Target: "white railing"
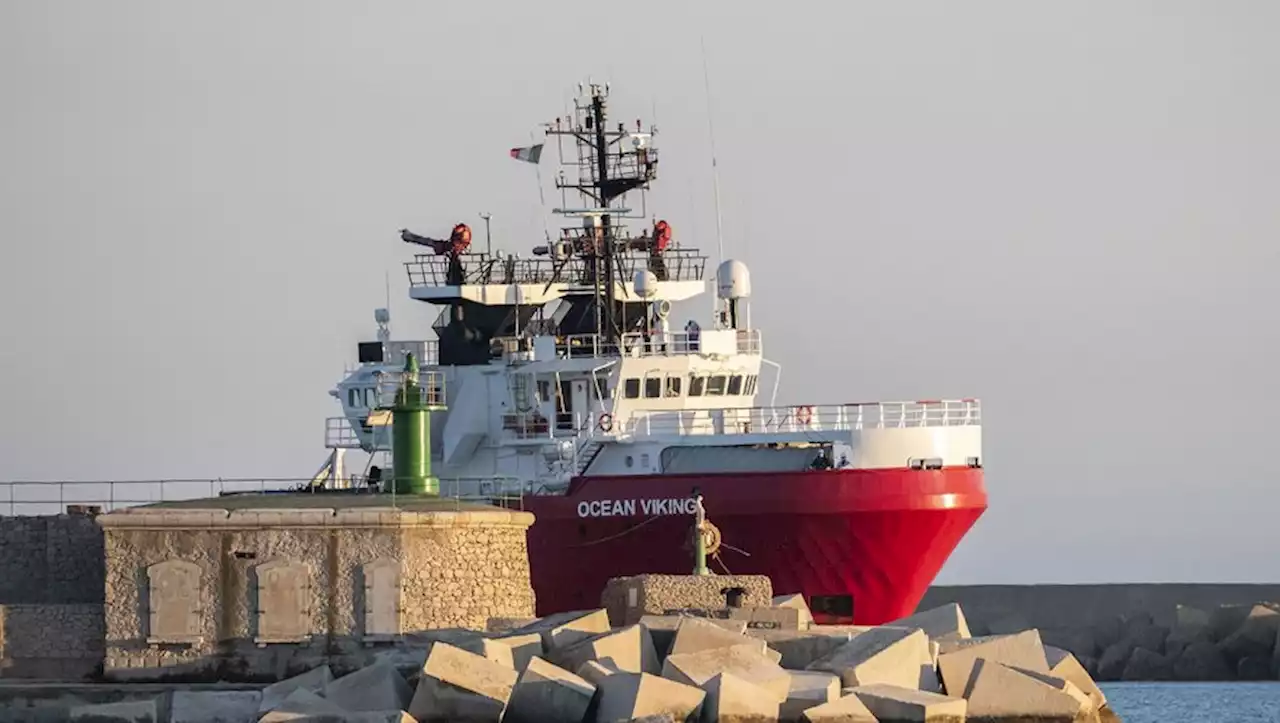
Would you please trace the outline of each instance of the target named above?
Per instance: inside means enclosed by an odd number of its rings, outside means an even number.
[[[576,334],[557,339],[556,350],[558,358],[617,356],[637,356],[641,357],[695,354],[702,350],[702,333],[679,332],[624,333],[618,343],[610,343],[600,334]],[[755,329],[743,329],[736,332],[736,354],[760,354],[762,349],[761,331]]]
[[[975,399],[928,401],[890,402],[782,407],[763,407],[664,411],[650,410],[638,411],[623,424],[622,435],[639,437],[659,435],[803,433],[809,431],[845,431],[870,429],[929,427],[978,426],[981,422],[980,402]]]
[[[409,403],[427,406],[443,406],[446,400],[445,389],[445,377],[442,372],[421,370],[417,374],[417,389],[408,399]],[[385,373],[377,379],[377,397],[379,406],[385,408],[393,407],[400,399],[404,373]]]
[[[373,495],[362,475],[351,475],[350,480],[353,489],[337,491],[311,486],[312,478],[121,480],[100,480],[0,481],[0,516],[61,514],[67,512],[69,507],[89,508],[104,512],[142,505],[218,497],[234,494],[271,494],[292,493],[331,497],[337,502],[346,497]],[[524,510],[523,497],[531,493],[531,484],[504,478],[439,478],[441,494],[437,497],[458,507],[467,502],[489,503]],[[407,497],[388,491],[378,494],[377,506],[399,507],[401,502],[423,500],[422,496]],[[456,491],[464,488],[480,490],[478,494],[461,494]],[[388,486],[385,478],[381,484]]]

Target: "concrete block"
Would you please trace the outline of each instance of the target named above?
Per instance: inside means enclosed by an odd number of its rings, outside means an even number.
[[[493,638],[493,642],[508,646],[512,649],[512,658],[514,669],[518,672],[523,672],[532,658],[544,656],[542,637],[539,633],[528,633],[526,634],[513,634],[501,635]]]
[[[806,629],[815,623],[810,609],[803,595],[799,593],[784,595],[777,595],[772,598],[771,603],[774,607],[787,608],[794,608],[801,611],[800,616],[800,629]]]
[[[333,680],[332,672],[327,664],[304,673],[281,681],[268,686],[262,690],[262,695],[259,707],[260,713],[272,710],[296,690],[304,689],[317,694],[321,692],[327,684]]]
[[[951,603],[940,607],[918,612],[910,616],[888,623],[887,626],[923,630],[928,637],[934,640],[957,639],[968,639],[972,637],[967,621],[959,604]]]
[[[503,723],[578,723],[583,720],[597,687],[583,678],[550,663],[538,656],[530,660],[514,686],[505,712],[502,719]]]
[[[787,631],[757,630],[751,631],[750,636],[764,640],[769,649],[779,654],[779,663],[784,667],[791,670],[802,670],[817,660],[829,654],[852,639],[853,634],[846,630],[825,630],[820,626],[815,626],[806,631]]]
[[[392,665],[376,664],[361,669],[331,682],[324,688],[324,697],[347,711],[400,711],[406,708],[412,697],[413,692],[403,677]]]
[[[576,674],[593,685],[598,686],[601,679],[610,675],[621,672],[611,661],[602,661],[592,660],[585,663],[577,669]]]
[[[701,717],[705,723],[765,723],[776,722],[779,717],[779,701],[774,693],[759,687],[729,672],[721,672],[700,686],[706,694]]]
[[[863,686],[877,684],[886,684],[915,690],[937,687],[928,639],[922,630],[916,629],[878,627],[856,636],[846,644],[808,666],[809,670],[823,671],[840,675],[843,686]]]
[[[633,625],[622,629],[592,636],[566,647],[551,652],[548,657],[557,665],[570,670],[576,670],[589,660],[609,661],[618,669],[626,672],[659,674],[661,668],[648,629],[640,625]]]
[[[511,645],[500,642],[479,631],[457,628],[414,632],[404,637],[413,644],[424,645],[428,651],[435,642],[444,642],[458,648],[475,654],[515,670],[514,652]]]
[[[780,706],[779,718],[786,723],[802,720],[804,711],[833,701],[840,697],[841,685],[839,677],[833,674],[822,672],[799,671],[789,670],[790,685],[787,697]]]
[[[299,688],[292,692],[270,711],[258,718],[258,723],[283,723],[308,719],[309,717],[327,715],[341,716],[346,712],[340,707],[305,688]]]
[[[171,702],[170,723],[255,723],[259,716],[258,712],[262,697],[262,691],[189,691],[177,690],[172,693]]]
[[[1028,720],[1069,723],[1091,712],[1094,708],[1089,698],[1071,683],[1058,679],[1044,680],[1052,676],[1036,677],[1043,674],[1029,674],[986,659],[979,659],[976,663],[970,684],[964,695],[968,702],[967,714],[970,719],[983,720]]]
[[[500,720],[517,679],[515,671],[485,658],[442,642],[433,645],[422,670],[417,687],[407,712],[420,723],[435,721],[496,722]]]
[[[878,723],[878,720],[867,706],[856,695],[842,696],[828,702],[813,706],[803,711],[802,716],[799,720],[805,723]]]
[[[728,619],[745,621],[748,629],[793,630],[801,630],[802,610],[792,607],[773,607],[756,606],[752,607],[727,608]]]
[[[714,648],[693,653],[681,653],[668,656],[662,668],[662,677],[682,683],[701,687],[718,673],[728,672],[771,693],[777,702],[784,701],[790,694],[791,678],[788,672],[769,659],[761,655],[754,646],[740,645],[726,648]]]
[[[675,721],[696,721],[701,712],[705,697],[704,690],[649,674],[621,672],[602,678],[596,687],[598,691],[596,717],[597,723],[621,723],[648,716],[668,715]]]
[[[548,616],[516,630],[517,634],[537,633],[542,635],[544,650],[549,653],[560,647],[565,647],[586,637],[610,631],[610,625],[607,612],[603,609],[574,611]]]
[[[961,695],[967,690],[977,659],[982,658],[1008,666],[1048,674],[1049,669],[1043,645],[1037,631],[1031,630],[1013,635],[961,640],[943,641],[937,664],[945,691],[950,695]]]
[[[1069,681],[1090,697],[1096,707],[1100,708],[1106,705],[1106,697],[1084,667],[1072,653],[1061,649],[1046,645],[1044,649],[1049,667],[1049,674],[1057,678]]]
[[[82,723],[158,723],[158,700],[125,701],[105,704],[75,706],[69,710],[68,719]]]
[[[902,688],[890,685],[872,685],[853,688],[850,692],[866,705],[879,722],[904,721],[924,723],[965,723],[967,712],[967,701],[962,698],[952,697],[930,692]]]
[[[657,653],[660,659],[665,657],[671,649],[677,628],[681,620],[688,616],[666,616],[646,615],[639,618],[639,623],[649,629]],[[738,634],[744,634],[747,628],[746,620],[736,620],[712,618],[699,618],[709,623]]]
[[[743,645],[752,645],[763,655],[767,646],[763,640],[732,632],[720,626],[702,619],[689,617],[681,619],[678,625],[668,655],[691,653],[717,648],[722,648]]]

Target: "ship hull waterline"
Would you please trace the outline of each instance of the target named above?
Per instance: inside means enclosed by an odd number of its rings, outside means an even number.
[[[850,596],[853,614],[814,612],[818,622],[878,625],[911,614],[957,545],[988,507],[981,468],[955,467],[934,470],[896,469],[590,477],[576,478],[565,495],[525,497],[522,506],[537,518],[528,535],[531,575],[539,616],[599,606],[602,592],[609,578],[650,573],[687,574],[692,570],[690,494],[696,487],[703,496],[708,519],[720,530],[724,544],[709,565],[714,574],[766,574],[772,581],[775,594],[803,593],[806,598]]]

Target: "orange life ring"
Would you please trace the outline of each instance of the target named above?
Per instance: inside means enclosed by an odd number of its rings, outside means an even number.
[[[598,422],[598,426],[600,430],[607,433],[611,431],[613,426],[612,417],[608,412],[600,415]]]
[[[813,408],[810,406],[802,406],[797,408],[796,415],[798,422],[803,425],[807,425],[812,421]]]

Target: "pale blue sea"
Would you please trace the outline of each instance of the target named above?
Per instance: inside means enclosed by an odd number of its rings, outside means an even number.
[[[1280,723],[1280,683],[1106,683],[1100,685],[1111,707],[1124,723]]]

